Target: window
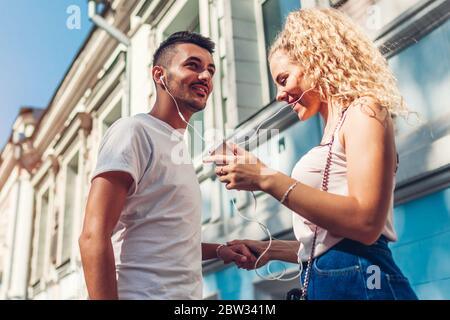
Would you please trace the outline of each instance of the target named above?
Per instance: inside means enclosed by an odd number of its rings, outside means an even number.
[[[209,179],[207,179],[200,183],[201,194],[202,198],[202,224],[205,224],[211,221],[212,211],[212,207],[211,202],[212,194],[211,190],[212,186],[212,180],[208,178]]]
[[[0,292],[1,290],[2,276],[4,264],[6,257],[7,252],[6,251],[7,246],[8,222],[10,216],[10,212],[14,210],[13,204],[15,203],[13,195],[12,197],[13,192],[10,191],[9,194],[2,198],[0,202]],[[7,188],[3,189],[4,190]]]
[[[224,185],[222,185],[220,191],[222,194],[222,209],[224,213],[224,215],[228,218],[233,218],[239,215],[236,209],[235,204],[238,205],[237,202],[237,191],[231,191],[226,189]]]
[[[262,12],[263,18],[264,36],[266,53],[277,35],[282,29],[284,25],[287,16],[289,12],[294,11],[300,9],[300,0],[266,0],[261,2]],[[276,88],[270,75],[269,65],[268,70],[270,97],[271,100],[274,100],[276,95]]]
[[[189,122],[191,126],[189,126],[188,127],[189,138],[188,142],[189,148],[190,153],[193,158],[201,154],[205,147],[204,142],[202,138],[204,134],[204,113],[203,111],[197,112],[193,114]],[[196,129],[195,130],[191,127],[192,126]]]
[[[346,13],[353,19],[373,38],[377,36],[398,18],[410,9],[419,4],[423,0],[394,0],[396,1],[388,0],[330,0],[330,6],[337,8]]]
[[[298,121],[286,129],[271,137],[266,141],[259,141],[258,147],[251,151],[262,161],[271,168],[281,171],[286,174],[290,174],[296,163],[300,157],[311,149],[319,144],[322,134],[321,126],[319,117],[317,115],[315,118],[303,123]]]
[[[110,126],[122,116],[122,105],[120,100],[109,112],[105,117],[102,122],[102,134],[104,135]]]
[[[198,32],[200,31],[199,12],[198,1],[194,0],[187,0],[183,6],[172,20],[168,26],[164,29],[163,34],[164,39],[168,37],[173,33],[180,31],[189,31]]]
[[[60,252],[61,256],[60,264],[64,264],[70,259],[72,251],[73,226],[73,222],[76,211],[77,206],[76,202],[77,198],[78,181],[79,165],[79,153],[77,152],[72,158],[66,167],[66,180],[65,187],[64,210],[62,225],[62,239]]]
[[[56,210],[54,215],[54,219],[53,228],[51,234],[50,255],[50,260],[53,265],[57,265],[58,263],[58,252],[57,254],[58,246],[59,225],[59,212],[60,211]]]
[[[36,244],[36,252],[35,250],[36,258],[35,271],[34,276],[35,282],[39,281],[42,278],[44,270],[44,265],[46,261],[45,257],[46,251],[47,222],[49,215],[49,207],[50,209],[49,200],[49,189],[40,197],[40,206],[39,215],[37,223]]]
[[[420,122],[426,123],[438,119],[450,111],[450,61],[449,57],[450,47],[450,19],[442,26],[434,31],[425,38],[416,44],[408,48],[390,59],[389,63],[398,80],[400,89],[405,98],[406,102],[411,110],[417,112],[420,118]],[[400,120],[398,124],[400,135],[405,135],[417,129],[417,126],[412,125]],[[429,126],[429,135],[437,134],[437,132],[433,132],[433,128]]]
[[[396,122],[398,148],[400,155],[400,167],[397,181],[401,184],[417,180],[422,176],[443,168],[450,163],[450,157],[447,151],[450,146],[450,126],[449,122],[450,112],[449,104],[450,98],[450,60],[448,56],[450,49],[450,19],[443,25],[415,44],[402,51],[397,55],[392,57],[389,62],[398,80],[400,89],[410,110],[418,113],[410,115],[406,121],[400,118]]]

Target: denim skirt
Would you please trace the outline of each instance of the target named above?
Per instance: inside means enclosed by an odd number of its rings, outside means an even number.
[[[313,260],[307,295],[307,300],[416,300],[417,296],[412,289],[408,280],[395,263],[388,245],[388,240],[382,235],[373,245],[368,246],[352,240],[344,239],[322,255]],[[304,263],[301,279],[303,285],[306,269],[306,263]]]

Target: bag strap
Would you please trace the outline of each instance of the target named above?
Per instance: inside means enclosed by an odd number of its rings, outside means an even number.
[[[338,122],[331,138],[331,141],[327,144],[329,147],[325,168],[322,176],[321,191],[328,192],[329,178],[330,174],[330,170],[332,162],[332,147],[335,139],[335,135],[341,127],[345,119],[347,109],[343,109],[341,113],[339,122]],[[306,300],[307,295],[307,291],[309,284],[311,269],[312,262],[314,258],[315,252],[315,248],[318,231],[317,224],[314,229],[314,233],[311,251],[311,253],[308,259],[304,282],[301,290],[302,292],[300,300]]]

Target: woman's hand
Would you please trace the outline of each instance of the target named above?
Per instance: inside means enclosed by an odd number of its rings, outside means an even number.
[[[253,264],[256,262],[256,258],[254,254],[243,244],[237,243],[235,244],[227,244],[226,246],[222,246],[218,251],[218,257],[223,260],[224,264],[228,264],[232,262],[239,266],[247,264]]]
[[[250,259],[244,262],[236,262],[237,266],[244,269],[251,270],[262,267],[270,261],[270,255],[268,251],[259,259],[257,267],[255,264],[258,258],[266,249],[268,245],[268,242],[255,240],[234,240],[227,243],[228,247],[229,246],[243,245],[248,248],[255,258],[254,259]]]
[[[227,189],[231,189],[251,191],[263,190],[263,184],[266,176],[277,172],[269,168],[256,157],[243,149],[234,144],[229,144],[233,149],[234,155],[214,155],[204,159],[205,164],[213,162],[217,165],[215,172],[221,182],[225,183]]]

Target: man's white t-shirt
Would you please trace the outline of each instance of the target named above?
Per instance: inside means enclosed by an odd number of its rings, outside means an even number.
[[[115,259],[119,299],[202,299],[201,248],[201,196],[199,184],[181,133],[177,131],[168,124],[148,114],[139,114],[134,116],[120,119],[109,128],[102,141],[98,156],[97,165],[92,177],[111,171],[121,171],[129,173],[134,181],[129,191],[124,208],[112,236]]]

